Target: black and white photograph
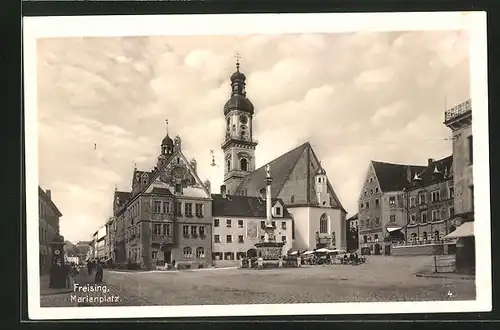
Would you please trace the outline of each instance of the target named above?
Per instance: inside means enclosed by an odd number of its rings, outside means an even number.
[[[28,280],[29,318],[53,319],[340,314],[469,312],[491,310],[491,267],[486,36],[486,14],[479,12],[432,12],[427,13],[289,14],[45,17],[24,17],[24,58]]]

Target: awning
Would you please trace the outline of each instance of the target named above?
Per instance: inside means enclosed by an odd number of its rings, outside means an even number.
[[[299,252],[296,251],[294,251],[289,254],[291,255],[295,255]]]
[[[467,237],[473,237],[474,235],[474,223],[473,221],[469,221],[464,223],[460,226],[454,231],[444,237],[444,239],[449,239]]]
[[[325,253],[330,252],[330,250],[326,248],[321,248],[316,250],[313,252]]]
[[[397,231],[402,229],[402,227],[389,227],[387,228],[386,228],[388,232],[392,232]]]
[[[303,253],[303,255],[307,255],[312,254],[315,252],[313,251],[307,251]]]

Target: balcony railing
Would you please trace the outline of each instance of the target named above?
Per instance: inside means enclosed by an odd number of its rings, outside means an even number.
[[[446,111],[445,112],[445,122],[447,122],[468,112],[471,111],[471,101],[470,99]]]

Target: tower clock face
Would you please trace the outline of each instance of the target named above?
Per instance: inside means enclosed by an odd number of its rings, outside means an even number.
[[[246,116],[242,115],[241,117],[240,115],[240,121],[242,124],[246,124],[248,122],[248,118]]]

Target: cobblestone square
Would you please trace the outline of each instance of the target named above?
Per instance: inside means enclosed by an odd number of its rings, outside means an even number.
[[[107,270],[103,278],[110,291],[109,295],[119,296],[121,301],[114,303],[94,304],[94,306],[126,305],[198,305],[249,304],[316,303],[351,302],[431,301],[460,300],[475,300],[475,281],[470,279],[417,277],[416,273],[432,264],[432,257],[373,257],[369,258],[368,263],[357,266],[346,266],[340,265],[260,270],[252,269],[211,269],[172,271],[130,272],[117,270]],[[46,300],[42,299],[42,307],[49,306]],[[65,305],[62,300],[58,305]]]

